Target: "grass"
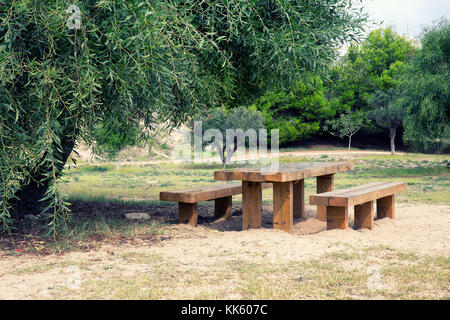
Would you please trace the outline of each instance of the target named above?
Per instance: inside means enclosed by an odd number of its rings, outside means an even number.
[[[337,242],[329,245],[334,251],[313,258],[291,261],[271,261],[256,251],[243,256],[230,252],[210,252],[211,262],[206,264],[191,264],[155,253],[130,250],[101,263],[99,269],[89,276],[96,263],[88,259],[66,260],[21,267],[9,272],[20,277],[47,273],[55,269],[75,265],[86,273],[82,288],[75,293],[66,288],[51,287],[51,291],[58,292],[62,297],[88,299],[322,299],[380,298],[385,299],[449,299],[450,260],[448,256],[429,256],[382,246],[358,248],[337,246]],[[43,238],[30,230],[13,236],[0,236],[0,256],[6,257],[25,254],[40,255],[78,251],[93,251],[105,244],[121,247],[124,243],[138,244],[136,248],[150,246],[178,236],[189,238],[189,234],[178,234],[170,228],[176,216],[176,207],[173,203],[159,202],[158,198],[161,191],[225,183],[213,179],[213,172],[222,168],[217,164],[142,164],[118,165],[110,164],[90,165],[86,163],[66,171],[63,181],[63,189],[72,204],[73,216],[66,228],[61,229],[56,241]],[[350,172],[336,174],[335,189],[378,181],[403,181],[408,183],[408,190],[397,195],[395,200],[400,203],[424,203],[450,205],[450,157],[446,155],[407,154],[403,155],[367,155],[354,160],[355,169]],[[312,161],[346,161],[344,156],[330,154],[307,157],[286,156],[280,159],[281,163]],[[126,212],[147,212],[151,217],[150,221],[137,222],[123,219]],[[305,199],[316,192],[315,179],[305,179]],[[263,192],[263,204],[272,203],[272,190],[266,188]],[[232,198],[235,205],[240,205],[241,195]],[[211,202],[200,203],[201,208],[213,206]],[[382,285],[372,287],[368,284],[377,281]],[[235,164],[230,167],[243,166]]]
[[[4,237],[0,239],[0,246],[9,247],[9,254],[15,254],[15,248],[23,248],[27,251],[38,253],[44,251],[57,252],[71,250],[77,248],[88,249],[83,247],[83,242],[92,239],[111,239],[115,241],[138,238],[150,239],[152,236],[156,236],[161,225],[167,223],[167,217],[162,217],[152,225],[125,220],[123,216],[125,212],[151,212],[156,207],[174,208],[173,203],[158,202],[160,191],[196,187],[204,185],[225,183],[212,179],[214,171],[221,168],[220,164],[145,164],[123,165],[106,164],[94,165],[84,164],[67,170],[63,182],[63,190],[69,197],[69,202],[73,204],[74,215],[67,228],[61,230],[57,242],[29,234],[21,235],[17,238]],[[395,200],[399,203],[426,203],[450,205],[450,158],[445,155],[407,154],[403,155],[367,155],[355,160],[355,169],[349,172],[337,174],[335,180],[335,188],[341,188],[378,181],[403,181],[408,183],[408,190],[397,195]],[[331,151],[329,155],[322,155],[309,157],[287,156],[280,158],[281,163],[313,161],[343,161]],[[315,179],[305,179],[305,199],[316,192]],[[272,204],[272,189],[265,189],[263,193],[263,205]],[[240,205],[242,196],[233,196],[233,205]],[[204,202],[201,206],[212,206],[211,202]],[[229,167],[243,166],[240,164],[234,164]]]
[[[222,168],[217,164],[162,164],[154,165],[130,165],[118,166],[112,165],[90,166],[82,166],[69,170],[65,178],[63,189],[69,195],[70,199],[90,201],[124,201],[128,202],[151,201],[157,201],[160,191],[195,187],[204,185],[225,183],[213,180],[213,172]],[[415,202],[443,204],[450,204],[450,194],[448,190],[450,183],[450,157],[442,155],[371,155],[363,157],[357,160],[353,171],[336,175],[335,184],[337,188],[352,186],[364,183],[387,180],[394,181],[404,181],[408,183],[409,189],[398,196],[399,202]],[[321,155],[314,158],[286,156],[279,159],[281,163],[312,161],[344,161],[331,153],[327,156]],[[315,193],[315,179],[306,179],[306,191],[307,195]],[[265,190],[263,194],[263,200],[267,203],[271,203],[271,190]],[[229,167],[237,167],[242,165],[233,164]],[[240,197],[235,197],[235,201],[239,202]]]
[[[283,299],[423,299],[448,298],[450,270],[450,262],[448,257],[419,256],[413,253],[377,247],[370,247],[363,250],[352,249],[324,255],[320,257],[298,261],[261,262],[261,257],[255,256],[251,259],[239,258],[226,261],[219,259],[205,267],[197,265],[181,264],[177,260],[160,257],[156,255],[131,253],[121,257],[127,266],[137,266],[134,273],[124,277],[123,269],[119,265],[108,266],[108,270],[114,269],[121,275],[108,280],[88,279],[77,293],[77,297],[83,299],[92,299],[105,298],[105,292],[108,299],[226,299],[232,297],[240,299],[261,299],[266,300]]]
[[[109,202],[92,202],[82,202],[74,201],[72,209],[74,213],[67,225],[60,228],[57,238],[46,238],[38,232],[20,233],[0,237],[0,248],[5,249],[8,255],[16,255],[26,253],[41,255],[45,255],[53,253],[69,252],[75,250],[89,251],[102,243],[110,243],[121,244],[138,239],[150,243],[160,241],[164,236],[163,231],[163,226],[167,224],[167,219],[162,219],[154,218],[148,222],[143,222],[127,220],[123,216],[125,212],[140,211],[148,211],[149,203],[143,204],[137,202],[129,204],[124,204],[123,201]],[[92,209],[94,205],[96,209]]]

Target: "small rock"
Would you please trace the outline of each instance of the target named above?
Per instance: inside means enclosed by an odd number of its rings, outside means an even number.
[[[28,215],[24,215],[24,219],[27,220],[31,221],[35,221],[39,219],[37,216],[30,214],[26,214]]]
[[[238,216],[242,215],[242,209],[238,207],[237,208],[233,208],[232,211],[232,216]]]
[[[146,213],[140,212],[137,212],[133,213],[127,213],[125,214],[125,218],[128,220],[147,220],[151,219],[150,215]]]

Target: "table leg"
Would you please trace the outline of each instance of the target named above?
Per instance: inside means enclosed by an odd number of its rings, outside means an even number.
[[[275,183],[274,181],[273,186],[273,229],[280,229],[285,231],[290,232],[293,224],[293,202],[294,198],[293,193],[293,183],[291,182]]]
[[[262,219],[262,190],[261,183],[258,182],[242,181],[242,220],[243,230],[246,230],[250,228],[260,228]]]
[[[387,217],[394,219],[395,217],[395,199],[393,194],[389,196],[383,198],[377,199],[377,218],[380,219]]]
[[[317,179],[317,194],[333,191],[334,187],[334,175],[332,174],[330,175],[318,176]],[[325,221],[327,220],[326,213],[326,207],[324,206],[317,206],[317,218],[321,221]]]
[[[304,198],[304,179],[303,179],[293,182],[293,214],[294,218],[302,218],[304,215],[304,203],[305,205]]]

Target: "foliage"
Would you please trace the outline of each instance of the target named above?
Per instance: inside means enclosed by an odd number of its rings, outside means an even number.
[[[378,91],[386,93],[391,89],[398,87],[401,81],[401,75],[405,65],[413,55],[415,50],[415,46],[414,41],[399,35],[390,28],[372,30],[367,37],[360,45],[354,44],[350,46],[346,55],[341,62],[334,67],[328,80],[325,85],[330,89],[331,97],[338,99],[340,105],[349,110],[362,110],[366,113],[375,107],[369,103],[369,100],[374,93]],[[380,127],[371,126],[367,128],[371,131],[379,131]]]
[[[133,146],[137,144],[141,135],[141,130],[137,127],[131,124],[117,122],[114,118],[108,121],[99,123],[97,127],[94,130],[94,139],[96,143],[94,150],[97,154],[101,155],[111,160],[117,157],[118,153],[127,146]]]
[[[228,103],[238,105],[269,88],[288,87],[301,72],[323,70],[336,57],[336,47],[360,35],[365,16],[347,0],[315,1],[242,0],[176,1],[136,0],[123,1],[107,0],[22,0],[8,1],[0,0],[0,185],[0,221],[2,229],[6,229],[12,219],[21,220],[24,213],[51,212],[48,228],[55,235],[57,221],[68,214],[68,207],[58,192],[58,178],[70,153],[79,140],[93,142],[98,123],[115,123],[137,127],[142,123],[146,129],[151,129],[158,123],[166,123],[171,127],[185,122],[206,109]],[[73,4],[77,4],[81,14],[80,29],[70,29],[68,22],[73,22],[74,11],[65,11]]]
[[[227,111],[225,107],[222,107],[211,110],[206,117],[203,118],[202,125],[202,133],[203,141],[205,145],[209,144],[215,148],[216,148],[221,158],[223,166],[225,167],[238,147],[246,143],[245,136],[248,133],[252,133],[248,130],[253,130],[254,136],[256,139],[259,129],[264,129],[264,118],[261,112],[251,107],[243,107],[233,108]],[[208,132],[212,135],[207,137],[203,136]],[[232,132],[233,136],[229,136]],[[220,136],[223,138],[220,140]]]
[[[369,122],[365,114],[361,110],[356,112],[350,112],[341,114],[339,118],[325,121],[324,131],[329,131],[333,135],[341,137],[339,138],[347,137],[349,142],[348,145],[348,154],[350,152],[352,137],[355,134],[365,125]]]
[[[368,112],[368,117],[373,120],[375,120],[378,125],[389,129],[389,134],[391,141],[391,152],[395,154],[395,140],[397,128],[401,126],[405,115],[405,111],[402,105],[397,100],[398,93],[396,89],[390,89],[386,91],[377,91],[373,94],[369,100],[369,104],[373,109]]]
[[[279,138],[281,144],[293,141],[297,141],[308,138],[309,136],[318,132],[322,121],[331,117],[336,113],[337,105],[334,100],[328,100],[322,80],[318,77],[310,77],[303,81],[298,81],[294,89],[287,91],[270,91],[263,96],[254,104],[264,115],[266,128],[269,130],[274,129],[279,129]]]
[[[443,19],[438,23],[425,30],[422,41],[422,47],[416,54],[404,76],[404,81],[398,103],[405,107],[406,115],[404,123],[405,130],[404,135],[405,142],[412,144],[415,149],[430,152],[441,152],[450,146],[450,25],[448,19]]]
[[[367,121],[367,119],[364,113],[360,111],[341,114],[339,118],[325,121],[326,124],[323,129],[328,131],[332,134],[340,137],[341,138],[346,137],[350,137],[356,133]]]

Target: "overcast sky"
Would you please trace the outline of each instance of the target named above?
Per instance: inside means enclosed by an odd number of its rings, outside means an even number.
[[[370,18],[379,21],[384,21],[383,26],[387,26],[392,25],[399,34],[407,34],[411,37],[417,38],[419,37],[424,25],[431,25],[434,21],[438,20],[442,17],[450,18],[450,0],[363,0],[363,5]]]

